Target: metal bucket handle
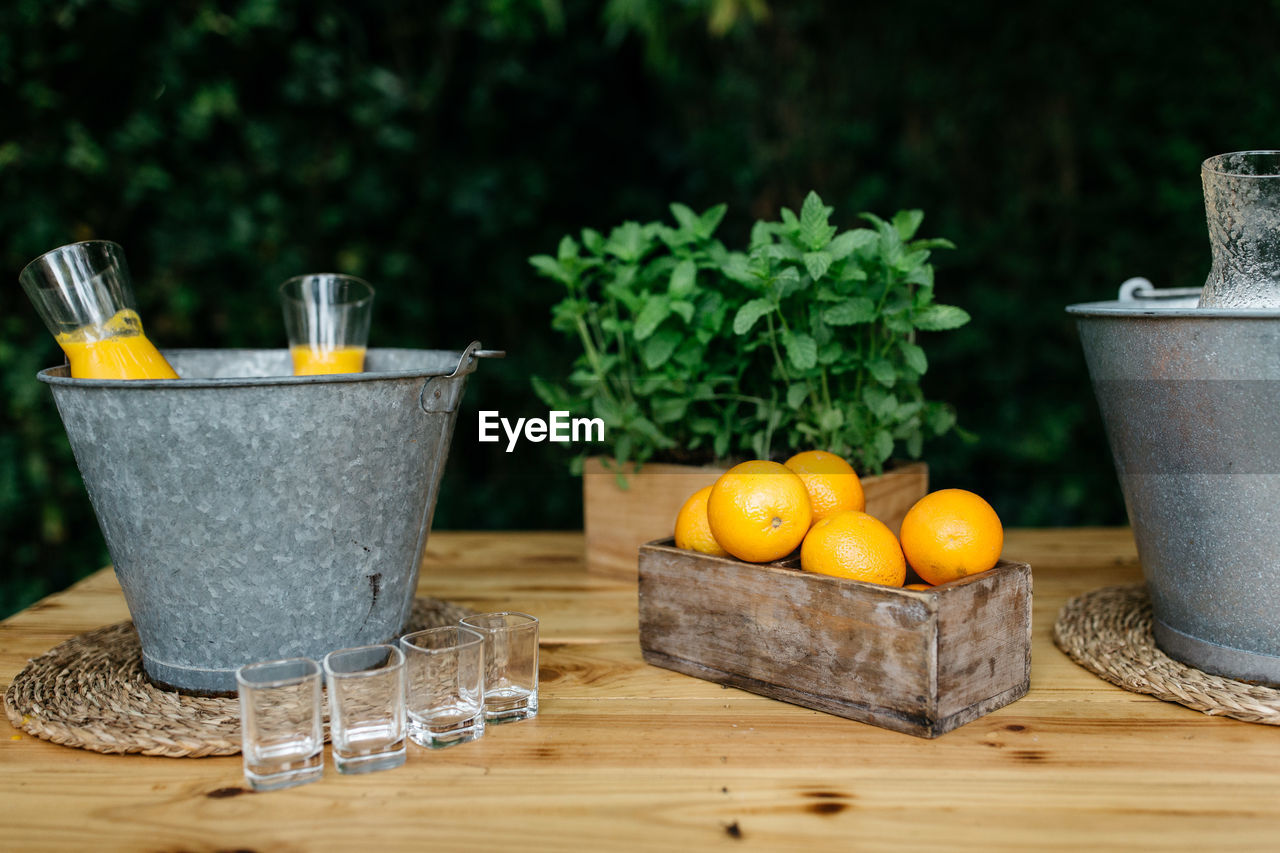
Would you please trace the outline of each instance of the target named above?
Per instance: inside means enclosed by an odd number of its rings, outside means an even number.
[[[448,376],[434,376],[427,380],[420,393],[420,405],[425,414],[454,412],[460,400],[465,376],[473,371],[475,358],[505,358],[505,351],[481,349],[480,341],[473,341],[463,352],[454,371]]]

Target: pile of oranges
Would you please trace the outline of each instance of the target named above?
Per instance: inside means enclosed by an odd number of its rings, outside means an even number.
[[[715,483],[696,492],[685,502],[676,519],[675,540],[676,547],[753,562],[769,562],[788,556],[799,547],[802,570],[891,586],[904,586],[908,564],[924,582],[907,588],[925,588],[991,569],[999,559],[1003,544],[1003,529],[997,514],[983,498],[969,491],[951,488],[933,492],[920,499],[905,516],[898,535],[866,511],[862,484],[852,467],[838,455],[816,450],[799,453],[781,464],[763,460],[746,461],[725,472]]]

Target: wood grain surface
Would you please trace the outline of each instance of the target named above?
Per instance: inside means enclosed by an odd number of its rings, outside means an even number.
[[[420,591],[483,609],[519,609],[543,619],[541,715],[532,721],[494,728],[475,743],[433,753],[414,747],[404,768],[344,778],[329,765],[322,782],[263,795],[245,792],[239,758],[173,759],[100,755],[41,742],[0,722],[0,850],[283,851],[314,850],[816,850],[1275,850],[1280,826],[1280,729],[1214,718],[1108,685],[1071,663],[1049,640],[1054,614],[1068,595],[1139,578],[1132,538],[1126,530],[1009,531],[1004,556],[1032,564],[1035,595],[1032,685],[1028,696],[935,740],[924,740],[734,690],[644,664],[637,643],[636,585],[590,575],[584,570],[582,534],[434,533]],[[128,617],[112,573],[102,572],[0,624],[0,680],[6,685],[28,659],[76,633]]]

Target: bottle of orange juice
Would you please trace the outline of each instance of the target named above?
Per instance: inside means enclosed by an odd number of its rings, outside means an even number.
[[[67,357],[72,377],[94,379],[177,379],[178,375],[145,334],[134,303],[130,279],[122,247],[109,241],[89,241],[65,246],[45,254],[28,264],[19,277],[22,286]]]

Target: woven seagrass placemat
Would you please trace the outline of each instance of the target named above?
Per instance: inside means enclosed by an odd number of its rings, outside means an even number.
[[[241,749],[238,698],[188,696],[154,686],[142,670],[140,643],[132,622],[125,621],[78,635],[34,659],[15,678],[5,695],[5,710],[10,722],[17,728],[54,743],[105,753],[132,753],[168,757],[200,757],[237,754]],[[437,599],[417,598],[414,603],[406,631],[451,624],[472,611]]]
[[[1131,584],[1103,588],[1075,597],[1062,606],[1052,631],[1055,644],[1077,663],[1107,681],[1129,691],[1148,694],[1211,715],[1280,726],[1280,690],[1209,674],[1172,659],[1156,647],[1152,631],[1152,611],[1145,584]]]

